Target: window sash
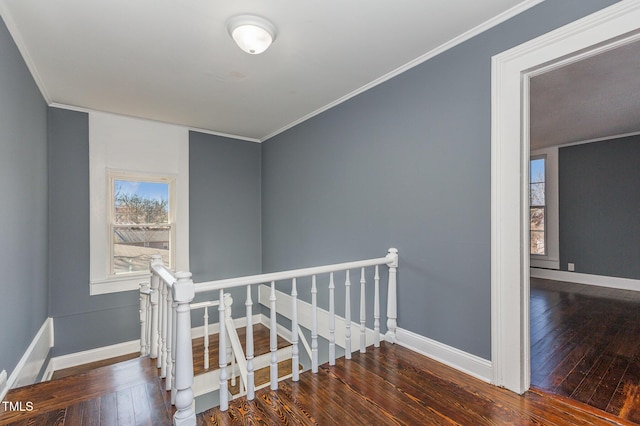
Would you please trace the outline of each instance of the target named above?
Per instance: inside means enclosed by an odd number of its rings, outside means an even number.
[[[171,177],[114,171],[110,171],[109,176],[109,227],[108,231],[109,257],[108,263],[109,267],[108,277],[113,278],[148,274],[148,267],[152,254],[160,254],[165,265],[171,270],[175,270],[175,178]],[[167,221],[159,223],[116,223],[117,218],[115,196],[115,181],[142,182],[159,183],[168,185],[168,208]],[[166,242],[168,246],[166,250],[162,248],[144,247],[145,241],[136,241],[144,238],[145,234],[161,232],[165,232],[169,235],[166,241],[146,241],[149,245],[157,245]],[[116,237],[118,232],[121,237],[129,234],[125,238],[130,244],[119,242],[122,238]]]

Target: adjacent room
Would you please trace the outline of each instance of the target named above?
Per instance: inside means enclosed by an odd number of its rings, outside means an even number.
[[[640,184],[640,119],[637,113],[640,107],[640,76],[640,43],[636,42],[611,49],[533,77],[530,84],[531,102],[530,144],[531,280],[531,383],[534,387],[616,414],[632,410],[638,395],[640,348],[640,294],[637,283],[640,276],[640,222],[638,218],[640,199],[635,193]]]

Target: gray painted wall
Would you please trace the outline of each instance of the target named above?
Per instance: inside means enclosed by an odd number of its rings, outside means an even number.
[[[261,146],[257,143],[234,140],[218,136],[196,132],[189,132],[189,187],[190,267],[195,282],[200,282],[237,276],[261,273]],[[234,302],[234,314],[238,316],[243,314],[245,292],[233,292]],[[194,325],[202,324],[202,318],[194,319]]]
[[[575,263],[575,272],[625,278],[640,279],[640,197],[637,192],[640,187],[640,135],[612,140],[559,148],[559,186],[560,254],[561,270],[567,270],[567,262]]]
[[[4,23],[0,19],[0,197],[2,201],[0,209],[0,268],[7,276],[0,281],[0,370],[5,369],[10,375],[47,317],[47,152],[46,105]]]
[[[400,326],[485,358],[490,358],[490,207],[490,57],[495,54],[611,4],[613,0],[550,0],[499,26],[259,146],[207,135],[191,133],[191,265],[196,281],[261,271],[260,256],[265,271],[382,255],[390,245],[400,248],[401,262],[399,277]],[[4,25],[0,29],[0,140],[3,152],[0,163],[3,204],[1,267],[22,272],[15,279],[1,284],[3,302],[0,323],[14,325],[0,328],[0,368],[13,368],[49,312],[56,324],[55,356],[137,338],[137,292],[89,297],[88,253],[89,249],[88,136],[86,114],[50,108],[48,120],[49,156],[47,165],[47,113],[44,103]],[[49,298],[47,310],[47,257],[49,261]],[[233,260],[216,262],[212,258]]]
[[[321,263],[382,256],[388,247],[396,246],[400,253],[398,326],[490,360],[490,86],[491,56],[616,2],[599,0],[559,0],[545,2],[510,20],[346,102],[263,143],[263,270],[268,271]],[[357,301],[358,289],[351,293]]]
[[[55,344],[53,355],[57,356],[122,342],[139,338],[139,296],[135,291],[93,296],[89,294],[89,134],[88,114],[56,108],[49,108],[48,122],[49,132],[49,212],[50,292],[49,313],[54,318],[55,332]]]

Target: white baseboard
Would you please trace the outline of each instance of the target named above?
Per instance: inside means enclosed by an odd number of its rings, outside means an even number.
[[[54,324],[52,318],[47,318],[35,336],[13,371],[10,376],[6,380],[6,370],[4,373],[4,384],[1,376],[0,379],[0,401],[4,398],[9,389],[33,384],[36,380],[54,343],[54,336],[53,332]]]
[[[56,357],[50,359],[43,377],[43,381],[50,380],[54,372],[58,370],[74,367],[80,365],[99,361],[110,358],[126,355],[140,351],[140,339],[121,343],[92,349]]]
[[[140,351],[140,339],[97,348],[89,350],[51,358],[48,364],[43,377],[43,381],[50,380],[54,372],[58,370],[74,367],[80,365],[99,361],[105,359],[121,356]],[[204,337],[204,326],[200,326],[192,329],[192,338]],[[209,324],[209,334],[219,333],[219,323]],[[247,324],[245,318],[233,319],[237,327],[243,327]],[[254,324],[261,322],[261,314],[255,314],[252,319]]]
[[[398,327],[397,332],[397,344],[449,366],[464,373],[468,374],[485,382],[491,383],[493,375],[491,361],[479,357],[404,329]]]
[[[530,276],[536,278],[590,285],[626,290],[640,291],[640,280],[625,278],[603,276],[572,272],[552,270],[536,268],[530,268]]]

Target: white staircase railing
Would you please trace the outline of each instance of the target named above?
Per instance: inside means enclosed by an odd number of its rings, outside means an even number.
[[[152,276],[150,286],[140,285],[141,354],[158,359],[158,367],[167,384],[167,389],[172,391],[171,401],[175,404],[176,410],[173,421],[175,425],[195,425],[195,416],[192,385],[194,381],[191,336],[191,309],[201,305],[191,303],[197,293],[218,292],[219,329],[219,374],[220,410],[227,411],[229,402],[227,365],[233,360],[237,361],[242,382],[245,386],[247,400],[255,398],[254,371],[253,313],[252,286],[270,285],[269,301],[270,315],[270,386],[272,390],[278,389],[277,340],[277,311],[278,301],[275,283],[287,280],[291,281],[290,308],[292,352],[292,381],[299,381],[299,340],[304,338],[298,324],[298,278],[311,277],[311,345],[303,341],[312,361],[311,372],[318,373],[318,312],[317,299],[319,276],[328,274],[327,290],[329,295],[329,365],[335,365],[336,345],[345,348],[345,358],[350,360],[352,351],[351,318],[351,289],[350,270],[360,270],[359,339],[359,352],[366,352],[367,333],[366,324],[366,289],[365,268],[374,267],[373,282],[374,299],[373,314],[373,345],[378,347],[381,339],[392,343],[396,343],[397,313],[397,283],[398,251],[392,247],[385,257],[330,265],[206,282],[194,284],[189,272],[179,272],[174,275],[163,266],[161,259],[153,257],[150,267]],[[225,302],[225,290],[246,286],[246,356],[243,352],[230,314],[231,306]],[[335,277],[336,272],[345,272],[344,338],[336,342]],[[383,336],[380,331],[379,265],[388,265],[387,332]]]

